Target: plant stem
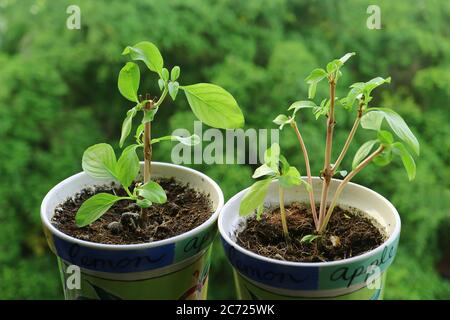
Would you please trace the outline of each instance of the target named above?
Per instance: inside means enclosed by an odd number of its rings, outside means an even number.
[[[323,180],[322,189],[319,216],[319,224],[321,227],[324,219],[330,182],[332,177],[331,164],[330,165],[331,158],[333,135],[333,131],[335,122],[334,117],[335,95],[335,79],[331,77],[329,81],[330,101],[330,107],[328,115],[327,127],[326,142],[325,152],[324,167],[322,173],[324,181]]]
[[[152,156],[151,133],[151,122],[146,122],[144,125],[144,184],[150,181],[151,175],[151,164]],[[144,114],[153,108],[154,104],[152,100],[150,100],[150,96],[149,94],[146,94],[146,100],[149,100],[145,105],[144,108]]]
[[[345,156],[351,143],[354,136],[359,126],[361,120],[362,114],[362,108],[363,104],[361,103],[358,109],[358,113],[353,125],[353,126],[348,136],[341,152],[338,158],[332,168],[332,174],[334,175],[335,172],[337,168],[338,168]]]
[[[324,221],[320,228],[319,233],[320,234],[324,232],[335,207],[338,199],[344,188],[347,183],[358,173],[364,168],[377,156],[385,149],[382,145],[370,155],[363,161],[344,178],[341,182],[337,188],[329,207]]]
[[[152,155],[151,132],[151,122],[146,122],[144,125],[144,184],[151,180],[151,165]],[[144,108],[144,114],[150,110],[159,107],[162,103],[167,95],[168,91],[166,87],[165,87],[161,96],[155,104],[151,98],[150,94],[146,94],[146,101]]]
[[[156,108],[160,106],[164,100],[168,93],[168,89],[165,87],[160,98],[158,100],[154,105],[154,108]]]
[[[124,186],[124,189],[129,197],[133,197],[132,193],[130,192],[129,188]]]
[[[287,243],[289,240],[289,236],[287,224],[286,220],[286,216],[284,202],[284,192],[283,188],[279,185],[279,201],[281,218],[283,231],[284,237]]]
[[[311,188],[309,192],[309,196],[312,213],[316,229],[317,231],[319,228],[318,219],[316,209],[314,195],[314,193],[312,185],[312,179],[309,158],[308,153],[301,134],[295,121],[291,121],[291,125],[294,130],[296,134],[303,153],[305,163],[308,182],[310,184]]]

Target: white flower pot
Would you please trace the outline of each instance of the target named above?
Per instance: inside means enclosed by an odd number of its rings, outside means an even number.
[[[96,180],[82,172],[65,179],[48,192],[41,205],[41,217],[45,234],[50,248],[57,255],[66,299],[205,299],[207,294],[207,284],[210,261],[210,248],[216,234],[216,222],[224,201],[221,189],[211,178],[195,170],[174,164],[152,162],[152,177],[172,177],[189,186],[210,196],[214,211],[209,219],[201,225],[185,233],[168,239],[142,244],[114,245],[89,242],[74,238],[56,229],[51,222],[56,207],[85,188],[91,186],[108,184],[114,181]],[[80,285],[77,289],[76,275],[78,266],[80,271]]]
[[[393,261],[395,256],[400,234],[401,222],[397,211],[391,203],[379,194],[367,188],[354,183],[348,183],[338,202],[341,207],[355,207],[365,212],[376,220],[385,230],[387,238],[383,244],[373,250],[352,258],[329,262],[307,263],[282,261],[261,256],[243,248],[235,242],[235,232],[246,219],[239,216],[239,207],[246,190],[241,191],[229,200],[224,206],[219,217],[218,226],[224,248],[227,256],[234,269],[237,289],[239,297],[243,299],[354,299],[382,299],[386,272]],[[286,204],[295,201],[308,201],[309,197],[304,187],[296,187],[285,190],[285,198]],[[267,204],[278,205],[278,182],[273,182],[269,189],[266,200]],[[321,187],[322,181],[316,177],[312,179],[316,202],[320,201]],[[333,194],[340,180],[333,179],[330,188],[330,194]]]

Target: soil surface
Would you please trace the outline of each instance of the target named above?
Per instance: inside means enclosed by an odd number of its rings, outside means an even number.
[[[103,216],[88,226],[79,229],[75,223],[75,216],[82,203],[95,194],[102,192],[110,193],[122,196],[126,196],[125,190],[111,186],[99,186],[84,189],[72,198],[68,199],[55,209],[55,214],[52,220],[53,225],[61,231],[73,237],[88,241],[107,244],[132,244],[143,243],[166,239],[186,232],[204,223],[212,214],[213,210],[209,195],[201,193],[171,178],[156,180],[167,193],[167,202],[163,204],[154,204],[148,208],[144,209],[145,220],[139,216],[141,209],[131,200],[122,200],[113,205]]]
[[[285,240],[283,235],[279,208],[268,210],[263,214],[260,221],[253,217],[248,218],[244,227],[236,232],[237,243],[243,247],[262,256],[282,260],[298,262],[319,262],[340,260],[356,256],[375,248],[384,242],[385,235],[366,214],[354,208],[346,209],[336,207],[328,225],[326,233],[309,243],[299,241],[306,235],[315,234],[314,223],[309,204],[293,203],[286,207],[286,216],[290,239],[289,244]]]

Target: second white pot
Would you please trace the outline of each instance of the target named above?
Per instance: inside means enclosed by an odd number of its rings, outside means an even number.
[[[239,217],[239,209],[240,203],[247,189],[240,192],[230,199],[224,206],[218,220],[218,226],[225,252],[234,270],[238,296],[243,299],[297,299],[301,298],[338,299],[381,299],[383,295],[384,282],[387,268],[392,264],[396,253],[400,234],[401,223],[397,210],[389,201],[379,194],[367,188],[354,183],[349,183],[342,194],[338,202],[340,206],[357,208],[365,212],[372,217],[384,228],[387,235],[386,241],[378,247],[361,255],[347,259],[330,262],[310,263],[292,262],[284,261],[263,257],[243,248],[236,243],[235,232],[245,224],[245,218]],[[285,189],[285,204],[296,201],[308,201],[308,194],[302,186]],[[266,201],[267,205],[278,205],[278,182],[273,182],[269,189]],[[317,202],[320,196],[322,181],[316,177],[312,181]],[[330,189],[330,194],[334,193],[340,181],[333,178]]]

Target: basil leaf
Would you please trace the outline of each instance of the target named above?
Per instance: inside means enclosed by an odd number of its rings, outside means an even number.
[[[78,227],[83,227],[90,224],[100,218],[103,214],[107,212],[114,203],[120,200],[127,199],[129,198],[125,197],[119,197],[112,194],[106,193],[99,193],[84,201],[80,208],[78,210],[75,217],[75,222]]]
[[[152,43],[147,41],[143,41],[138,43],[133,46],[126,47],[122,53],[122,55],[129,55],[132,60],[138,60],[143,61],[150,70],[159,74],[162,75],[162,70],[164,62],[161,54],[158,48]]]
[[[201,83],[192,85],[179,87],[184,91],[189,104],[193,112],[198,119],[208,125],[213,127],[226,129],[239,128],[244,126],[244,117],[236,101],[231,94],[222,88],[216,85],[207,83]]]
[[[113,148],[108,144],[104,143],[100,143],[87,148],[85,151],[82,158],[82,167],[85,173],[93,178],[102,179],[116,179],[116,157]]]
[[[138,102],[138,97],[137,93],[139,88],[140,78],[140,73],[139,68],[134,62],[129,62],[120,70],[118,78],[118,88],[121,94],[127,99],[134,102]]]
[[[265,203],[264,202],[269,187],[272,180],[272,178],[267,178],[267,179],[255,182],[248,190],[245,194],[240,204],[239,213],[242,216],[246,216],[253,212],[253,211]]]

